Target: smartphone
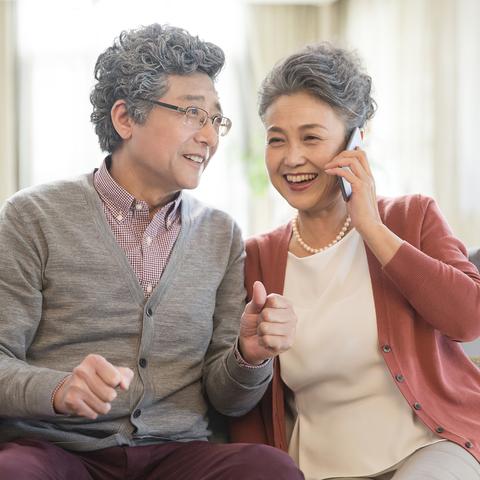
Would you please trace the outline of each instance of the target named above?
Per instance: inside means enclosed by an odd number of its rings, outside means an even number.
[[[357,146],[360,147],[362,146],[362,140],[360,128],[356,127],[353,131],[347,143],[345,150],[354,150]],[[341,191],[344,201],[348,202],[351,196],[352,192],[351,184],[346,180],[343,177],[337,176],[337,178]],[[349,167],[341,167],[345,169],[349,169]]]

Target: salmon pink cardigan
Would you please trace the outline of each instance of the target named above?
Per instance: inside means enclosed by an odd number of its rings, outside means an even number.
[[[434,201],[424,196],[416,195],[392,199],[378,198],[378,205],[383,223],[405,242],[384,268],[366,246],[367,257],[377,319],[378,347],[394,382],[416,415],[428,428],[439,436],[457,443],[480,460],[480,371],[469,359],[458,342],[472,341],[480,335],[480,276],[475,266],[468,261],[465,247],[452,233]],[[284,395],[287,387],[281,381],[278,358],[274,362],[274,375],[268,390],[259,405],[247,415],[230,420],[230,440],[236,442],[265,443],[287,451],[288,447],[285,428],[285,412]],[[255,280],[263,281],[268,293],[283,293],[289,243],[291,236],[291,223],[269,233],[247,240],[246,286],[250,298]]]

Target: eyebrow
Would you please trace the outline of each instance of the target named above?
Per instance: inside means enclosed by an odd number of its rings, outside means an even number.
[[[195,95],[187,94],[177,97],[177,98],[181,100],[196,101],[201,101],[205,102],[206,98],[202,95]],[[214,105],[217,110],[221,113],[223,113],[220,103],[217,100]]]
[[[319,124],[311,123],[313,124],[305,124],[300,126],[298,130],[305,130],[313,128],[320,128],[328,131],[328,128],[323,125]],[[280,127],[274,126],[267,128],[267,132],[271,132],[284,133],[284,130]]]

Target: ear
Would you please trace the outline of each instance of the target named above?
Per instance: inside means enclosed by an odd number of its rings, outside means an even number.
[[[129,117],[126,106],[126,101],[122,99],[118,99],[113,105],[111,111],[111,117],[112,123],[116,131],[123,140],[126,140],[130,138],[132,134],[133,120]]]

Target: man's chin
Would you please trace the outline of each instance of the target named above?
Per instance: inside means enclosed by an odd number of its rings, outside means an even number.
[[[181,183],[181,189],[184,190],[193,190],[197,188],[199,186],[201,177],[200,176],[196,179],[189,179]]]

